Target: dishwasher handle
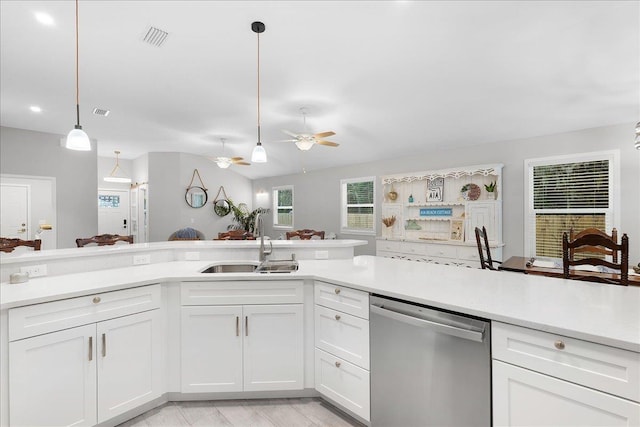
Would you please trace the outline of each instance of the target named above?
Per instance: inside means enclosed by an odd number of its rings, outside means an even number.
[[[440,323],[419,318],[401,313],[382,307],[371,305],[369,310],[373,313],[419,327],[425,328],[449,335],[477,342],[484,342],[484,327],[478,331],[464,329]]]

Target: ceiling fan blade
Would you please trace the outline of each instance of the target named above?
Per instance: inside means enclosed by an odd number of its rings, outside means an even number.
[[[335,135],[335,132],[331,131],[328,131],[319,133],[313,135],[313,137],[318,138],[322,138],[329,137]]]
[[[236,162],[231,162],[235,165],[244,165],[249,166],[250,164],[250,163],[242,161],[234,161]]]
[[[289,140],[284,140],[272,141],[275,142],[296,142],[299,140],[295,139],[291,139]]]
[[[334,142],[323,140],[316,140],[316,144],[328,146],[335,147],[339,146],[339,144]]]
[[[290,131],[283,129],[282,132],[292,137],[297,138],[298,136],[298,134],[296,134]]]
[[[232,162],[241,161],[243,160],[243,157],[231,157],[230,159]]]

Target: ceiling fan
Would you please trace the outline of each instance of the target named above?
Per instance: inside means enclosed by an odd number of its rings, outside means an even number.
[[[228,157],[221,156],[217,157],[207,157],[216,163],[219,168],[225,169],[232,165],[250,165],[250,163],[244,161],[243,157]],[[221,138],[223,149],[223,155],[224,153],[225,143],[226,139]]]
[[[313,134],[307,133],[306,120],[307,109],[304,107],[300,108],[300,109],[303,115],[304,131],[303,133],[295,133],[287,130],[283,130],[284,133],[294,138],[294,139],[279,141],[282,142],[294,142],[298,148],[303,151],[309,151],[315,144],[336,147],[340,144],[323,139],[335,135],[335,132],[329,131]]]

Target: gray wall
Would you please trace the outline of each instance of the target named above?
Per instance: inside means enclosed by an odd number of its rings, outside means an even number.
[[[375,240],[374,236],[340,235],[340,179],[355,177],[377,176],[377,200],[382,200],[382,187],[379,183],[379,177],[383,175],[478,164],[503,163],[503,235],[505,243],[504,257],[524,254],[524,159],[619,149],[621,162],[621,204],[620,231],[630,236],[630,262],[637,263],[640,259],[640,152],[633,147],[635,123],[626,124],[512,141],[498,142],[457,149],[435,150],[426,155],[418,155],[309,172],[300,174],[255,180],[253,184],[254,194],[266,191],[269,196],[267,200],[256,201],[256,206],[271,206],[271,187],[294,184],[294,214],[295,228],[311,228],[337,232],[341,238],[364,238],[369,241],[368,245],[356,249],[356,254],[375,254]],[[266,233],[277,236],[280,232],[274,230],[269,222]],[[381,218],[379,203],[377,209],[377,218]]]
[[[97,210],[97,153],[95,141],[92,141],[93,150],[88,152],[68,150],[60,146],[61,135],[4,127],[0,127],[0,171],[4,174],[11,174],[56,177],[57,234],[57,248],[75,247],[75,238],[95,235],[98,229]]]
[[[224,186],[227,195],[237,204],[244,202],[252,209],[252,185],[250,180],[236,173],[233,168],[242,166],[232,166],[227,169],[221,169],[214,163],[204,157],[181,153],[149,153],[148,157],[150,241],[166,241],[170,234],[183,227],[191,227],[202,231],[208,240],[217,237],[218,232],[225,231],[232,220],[232,216],[219,217],[213,211],[212,203],[220,187]],[[197,209],[189,207],[185,201],[185,192],[190,182],[195,169],[198,169],[201,178],[208,190],[209,200],[206,206]],[[201,186],[197,176],[192,185]]]

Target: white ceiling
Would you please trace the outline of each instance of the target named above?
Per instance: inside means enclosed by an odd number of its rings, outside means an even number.
[[[122,150],[122,158],[135,158],[146,152],[175,151],[204,155],[222,156],[221,136],[227,139],[225,155],[249,157],[256,140],[257,38],[249,27],[254,20],[264,21],[267,31],[260,36],[261,61],[262,139],[269,156],[269,163],[231,167],[251,179],[329,167],[425,153],[435,148],[458,147],[637,121],[639,112],[640,74],[640,9],[638,1],[233,1],[114,1],[80,0],[80,89],[81,123],[90,137],[99,141],[99,156],[113,156],[113,150]],[[75,1],[1,1],[1,125],[65,135],[75,124],[74,59]],[[334,130],[338,148],[317,146],[308,152],[299,152],[292,143],[273,142],[289,138],[280,130],[302,131],[302,106],[308,107],[307,124],[310,131]],[[163,47],[153,47],[141,41],[150,25],[170,33]],[[43,11],[54,17],[54,26],[42,26],[33,15]],[[94,107],[112,110],[108,118],[90,114]],[[38,114],[29,111],[31,104],[44,109]]]

